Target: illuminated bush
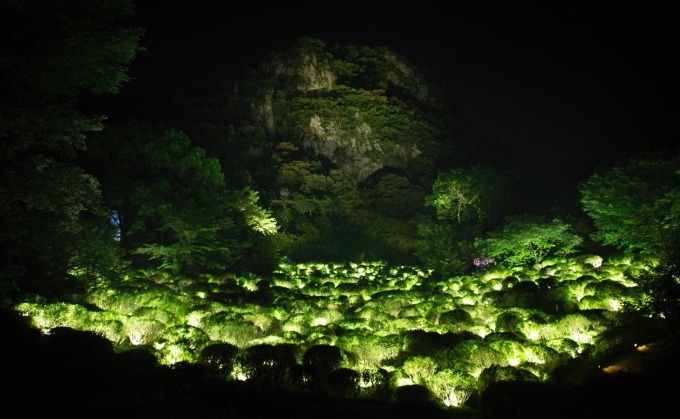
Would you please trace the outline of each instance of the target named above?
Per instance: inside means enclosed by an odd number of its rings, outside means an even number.
[[[374,366],[379,366],[386,361],[395,358],[401,351],[403,344],[402,338],[398,335],[379,336],[371,332],[356,330],[339,336],[337,344],[344,350],[352,353],[356,356],[359,363]]]
[[[475,378],[465,373],[448,369],[439,371],[427,379],[427,386],[438,400],[446,407],[459,407],[463,405],[473,393],[477,392],[479,384]]]
[[[584,293],[587,295],[593,295],[603,299],[607,299],[626,300],[631,295],[630,288],[627,287],[620,282],[609,280],[603,280],[596,282],[592,282],[585,286]]]
[[[594,323],[581,313],[574,313],[563,316],[557,323],[556,326],[561,333],[562,337],[569,338],[579,343],[588,343],[594,332]]]
[[[177,324],[178,320],[177,316],[163,309],[155,307],[151,307],[145,306],[137,309],[132,315],[134,317],[141,317],[155,320],[165,325],[171,326]]]
[[[508,310],[499,314],[495,322],[496,328],[494,329],[498,332],[505,332],[518,333],[524,336],[523,329],[524,323],[527,319],[527,315],[521,311],[515,310]]]
[[[335,328],[331,326],[316,326],[318,327],[313,327],[307,330],[306,337],[306,343],[309,345],[335,345],[337,342],[337,338],[335,334]]]
[[[211,340],[221,342],[228,343],[240,347],[244,347],[253,340],[263,337],[261,330],[251,322],[239,318],[235,318],[233,314],[224,312],[226,313],[216,313],[204,319],[203,331],[208,335]]]
[[[51,304],[33,303],[22,303],[16,306],[17,311],[21,312],[30,317],[34,325],[42,330],[47,330],[59,327],[68,327],[76,329],[84,329],[90,323],[91,312],[81,305],[60,302]]]
[[[529,344],[524,346],[524,357],[528,364],[535,364],[540,366],[541,372],[548,373],[569,359],[568,355],[560,353],[548,346],[536,344]]]
[[[506,362],[505,357],[501,353],[494,349],[488,344],[480,339],[469,339],[456,345],[451,352],[450,356],[452,360],[464,360],[484,369],[494,365],[504,365]]]
[[[506,276],[502,281],[503,290],[504,289],[509,289],[521,281],[517,276]]]
[[[151,344],[164,332],[165,326],[160,322],[154,319],[143,318],[139,317],[131,317],[125,320],[125,331],[130,341],[134,345],[147,345]]]
[[[91,304],[95,305],[103,310],[111,310],[130,315],[140,307],[140,302],[137,296],[141,290],[137,287],[127,286],[126,287],[112,288],[100,287],[90,291],[86,297],[86,301]]]
[[[481,374],[484,370],[484,368],[471,363],[464,360],[457,360],[451,364],[449,369],[456,371],[463,372],[475,378],[479,378]]]
[[[402,308],[402,309],[399,313],[398,317],[402,318],[407,317],[419,317],[423,316],[422,309],[417,305],[410,305]]]
[[[537,381],[538,377],[532,372],[522,368],[505,366],[493,366],[484,370],[481,374],[479,378],[482,383],[485,383],[485,386],[498,382],[507,381],[515,382],[522,381]]]
[[[402,331],[421,330],[428,330],[432,329],[433,323],[424,318],[420,317],[399,317],[390,322],[388,326],[391,326],[390,331],[391,332],[396,334]]]
[[[104,337],[114,344],[119,345],[126,344],[129,340],[125,327],[122,321],[118,320],[114,320],[110,318],[112,316],[96,316],[100,313],[92,313],[94,316],[86,328],[80,329],[94,332]]]
[[[551,348],[562,354],[565,354],[572,358],[576,358],[582,351],[582,350],[579,344],[573,340],[568,338],[556,338],[558,339],[553,339],[543,342],[543,345]]]
[[[443,313],[439,316],[439,324],[454,332],[465,330],[470,327],[473,323],[473,319],[471,315],[465,310],[461,308],[458,308],[453,310],[447,311]]]
[[[505,362],[499,365],[504,366],[516,366],[520,364],[525,360],[523,344],[513,340],[507,340],[499,339],[497,340],[493,340],[488,343],[489,347],[501,353],[505,358]]]
[[[500,310],[494,306],[481,304],[477,304],[473,306],[465,306],[464,308],[467,312],[471,314],[476,325],[481,325],[486,326],[493,330],[495,327],[496,319]]]
[[[243,319],[250,322],[256,326],[260,330],[262,335],[266,335],[270,334],[275,333],[281,330],[281,324],[272,314],[263,312],[256,312],[258,313],[246,314],[243,315]]]
[[[602,257],[598,255],[589,254],[580,255],[575,257],[575,262],[583,264],[588,264],[595,268],[601,267],[604,261]]]
[[[436,361],[430,357],[418,356],[411,357],[406,360],[403,365],[403,370],[414,384],[424,384],[427,378],[435,373],[438,369],[438,365]]]
[[[161,364],[171,365],[182,361],[193,362],[197,360],[201,350],[210,343],[210,338],[203,330],[186,325],[176,326],[165,329],[158,338],[154,341],[153,346],[156,350]]]

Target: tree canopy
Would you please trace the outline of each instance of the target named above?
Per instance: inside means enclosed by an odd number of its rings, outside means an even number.
[[[97,180],[80,168],[73,159],[85,148],[85,141],[88,134],[102,129],[104,116],[82,114],[76,104],[82,94],[114,94],[128,78],[128,66],[140,49],[138,43],[142,35],[142,29],[126,27],[124,20],[134,12],[131,0],[10,1],[0,3],[0,141],[0,257],[2,264],[0,275],[8,286],[28,287],[29,277],[46,283],[45,278],[61,277],[89,258],[76,257],[90,247],[82,242],[82,237],[96,235],[87,227],[89,218],[104,215]]]
[[[670,260],[678,254],[680,243],[680,158],[667,159],[634,159],[601,173],[594,174],[586,181],[580,185],[581,201],[584,211],[594,222],[596,229],[593,238],[605,245],[612,245],[627,252],[652,252]]]

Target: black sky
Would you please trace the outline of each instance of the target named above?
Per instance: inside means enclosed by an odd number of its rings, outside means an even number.
[[[678,119],[677,25],[669,5],[663,2],[591,1],[467,1],[391,3],[362,1],[292,1],[260,2],[206,1],[176,2],[138,0],[134,23],[144,28],[143,51],[130,68],[134,80],[123,87],[121,97],[138,100],[208,89],[219,80],[237,77],[247,66],[252,66],[268,52],[285,47],[299,36],[315,36],[329,43],[337,42],[387,46],[403,55],[430,73],[474,127],[500,144],[511,145],[514,152],[506,157],[519,165],[528,164],[543,168],[582,165],[586,171],[610,161],[652,151],[678,152],[675,124]]]

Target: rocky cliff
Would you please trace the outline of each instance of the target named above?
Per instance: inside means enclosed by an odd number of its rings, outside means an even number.
[[[425,77],[404,58],[385,47],[345,46],[328,46],[318,39],[301,38],[287,49],[273,53],[232,87],[230,103],[232,111],[242,120],[263,126],[272,144],[285,141],[313,151],[318,157],[326,159],[360,183],[378,170],[385,167],[405,169],[418,159],[424,164],[435,155],[438,130],[429,112],[439,108],[439,101],[435,99]]]

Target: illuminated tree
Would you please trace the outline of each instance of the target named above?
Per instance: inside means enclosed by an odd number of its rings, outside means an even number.
[[[426,204],[435,208],[437,213],[437,218],[441,220],[448,220],[457,224],[470,223],[481,223],[496,215],[499,203],[499,199],[503,185],[503,178],[500,174],[489,167],[482,165],[477,165],[469,168],[457,168],[439,174],[432,187],[432,194],[426,197]]]
[[[540,262],[550,255],[558,255],[563,256],[575,252],[577,247],[581,245],[583,239],[570,231],[570,226],[557,218],[547,223],[542,217],[530,215],[506,217],[506,222],[501,232],[490,232],[486,239],[479,239],[476,243],[478,247],[485,249],[488,255],[497,258],[501,264],[512,266],[520,266],[532,263]]]
[[[680,250],[680,158],[648,160],[635,159],[602,173],[594,174],[580,186],[581,202],[586,213],[594,222],[596,230],[592,237],[605,245],[611,245],[628,252],[638,251],[657,254],[672,262]]]

